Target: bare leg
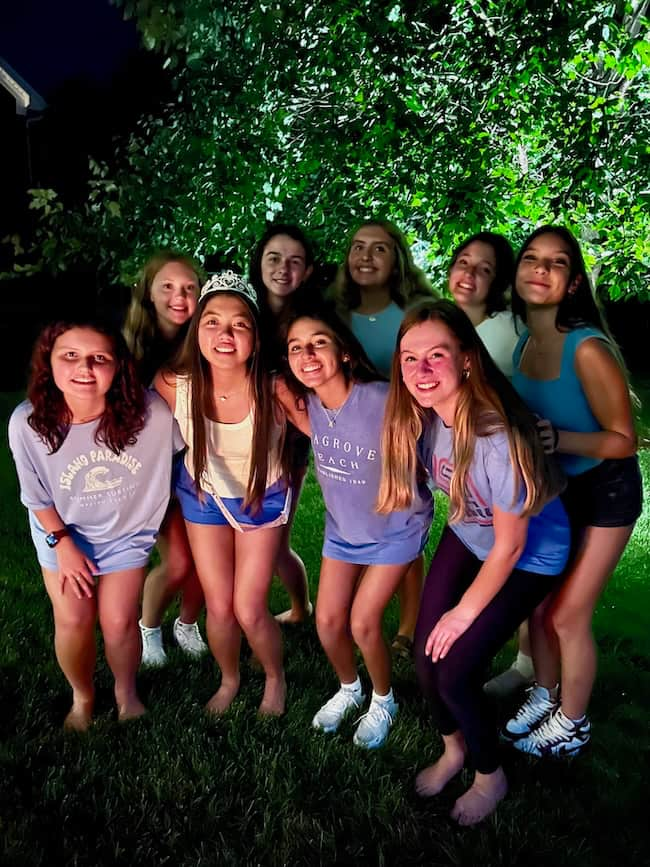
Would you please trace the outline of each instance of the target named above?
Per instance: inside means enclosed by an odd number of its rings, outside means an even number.
[[[187,530],[199,577],[205,596],[207,616],[206,629],[209,646],[221,670],[221,685],[206,705],[206,711],[220,715],[227,709],[239,691],[240,679],[239,662],[241,638],[241,630],[234,613],[233,604],[235,550],[234,545],[234,530],[228,526],[203,525],[187,522]]]
[[[97,591],[99,618],[104,640],[106,658],[115,680],[114,690],[120,722],[136,718],[145,713],[145,709],[137,694],[136,685],[136,673],[140,662],[141,652],[141,642],[138,624],[138,610],[145,574],[144,568],[140,568],[105,574],[100,578]]]
[[[259,712],[263,715],[277,716],[284,713],[286,700],[286,685],[282,660],[282,639],[278,623],[271,615],[268,608],[268,593],[272,576],[272,565],[275,561],[283,527],[275,527],[238,534],[235,539],[235,562],[234,607],[235,615],[266,675],[265,689]]]
[[[429,797],[439,794],[453,777],[461,771],[465,763],[467,749],[463,735],[459,730],[449,735],[442,735],[444,750],[437,762],[421,771],[416,778],[415,785],[416,793],[422,797]]]
[[[187,533],[178,503],[173,502],[170,506],[159,535],[157,545],[160,556],[160,564],[148,573],[144,587],[142,603],[142,619],[143,625],[151,628],[160,626],[165,612],[174,596],[182,590],[181,619],[185,624],[195,622],[203,605],[203,593],[195,570]]]
[[[341,683],[352,683],[357,679],[357,673],[354,646],[350,630],[350,613],[357,580],[363,567],[335,560],[323,556],[322,560],[316,608],[316,622],[318,635],[324,650]]]
[[[85,732],[91,723],[95,696],[93,678],[96,661],[96,650],[95,627],[97,608],[96,598],[88,598],[78,599],[71,590],[68,581],[62,594],[56,571],[42,568],[44,583],[53,608],[55,631],[54,641],[56,657],[62,671],[73,691],[73,704],[64,722],[64,728]]]
[[[562,668],[561,679],[561,702],[564,713],[571,719],[580,719],[586,712],[597,670],[597,651],[592,631],[593,612],[601,592],[615,568],[629,540],[633,526],[615,528],[587,527],[570,571],[549,608],[548,616],[559,642]]]
[[[478,823],[494,812],[498,804],[505,796],[508,790],[507,780],[502,768],[498,767],[494,772],[487,774],[476,772],[473,783],[469,790],[456,801],[450,815],[462,826],[470,826]]]
[[[278,575],[289,595],[292,608],[277,615],[276,619],[281,623],[298,623],[303,621],[312,614],[313,609],[309,596],[309,590],[306,571],[303,561],[290,545],[291,531],[307,467],[302,467],[300,471],[294,471],[294,483],[292,503],[288,523],[284,526],[276,560],[275,571]]]
[[[400,617],[398,629],[398,634],[406,637],[412,641],[418,616],[424,576],[423,556],[419,555],[410,565],[399,585],[397,591],[399,603]]]
[[[350,621],[352,636],[362,652],[375,692],[385,696],[391,688],[391,657],[382,632],[382,621],[385,608],[393,595],[408,565],[370,565],[365,569],[357,588],[351,610]]]

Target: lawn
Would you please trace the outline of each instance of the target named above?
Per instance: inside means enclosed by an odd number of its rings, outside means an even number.
[[[622,561],[597,610],[595,628],[601,650],[600,671],[591,707],[593,742],[586,755],[570,761],[542,763],[519,754],[503,753],[512,791],[493,817],[475,829],[460,829],[447,817],[450,806],[469,780],[465,773],[443,797],[422,802],[413,794],[414,773],[437,757],[441,744],[420,698],[410,662],[397,667],[394,689],[402,708],[386,748],[375,753],[362,753],[351,744],[352,724],[331,738],[311,731],[310,718],[337,684],[318,643],[313,623],[285,629],[285,657],[289,689],[287,714],[280,720],[259,720],[256,715],[263,679],[244,660],[242,694],[222,719],[208,719],[201,708],[214,691],[219,673],[211,658],[192,663],[173,648],[166,669],[140,673],[140,692],[150,712],[142,720],[119,726],[113,717],[110,674],[100,654],[98,673],[98,720],[87,735],[63,734],[61,724],[71,696],[53,655],[51,614],[29,538],[25,513],[18,500],[14,469],[6,445],[6,418],[21,395],[0,394],[3,447],[0,458],[0,608],[2,615],[0,658],[0,862],[7,867],[47,865],[320,865],[579,865],[648,864],[648,817],[650,670],[650,592],[648,550],[650,510],[646,507]],[[294,526],[294,545],[306,562],[315,598],[323,523],[321,494],[310,472]],[[427,555],[437,541],[444,519],[444,503],[440,503]],[[282,589],[274,585],[270,602],[274,612],[287,606]],[[394,605],[386,616],[386,634],[393,635],[397,621]],[[645,484],[650,480],[650,451],[641,453]],[[497,669],[512,655],[509,647],[494,664]],[[174,612],[170,611],[164,627],[169,635]],[[510,706],[495,709],[504,718]]]

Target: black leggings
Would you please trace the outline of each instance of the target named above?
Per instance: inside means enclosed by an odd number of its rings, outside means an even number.
[[[427,638],[442,615],[457,604],[480,570],[482,563],[447,526],[443,533],[426,578],[414,639],[415,668],[421,689],[432,704],[434,716],[441,734],[451,735],[460,729],[467,745],[470,760],[476,770],[485,774],[495,771],[499,766],[497,727],[482,688],[489,663],[496,653],[555,585],[560,576],[551,576],[515,569],[502,587],[463,635],[457,639],[445,657],[434,664],[424,653]]]

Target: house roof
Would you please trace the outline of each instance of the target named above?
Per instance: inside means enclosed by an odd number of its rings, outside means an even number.
[[[23,79],[10,65],[4,58],[0,57],[0,84],[15,98],[16,104],[16,113],[24,115],[28,111],[43,111],[47,104],[40,94]]]

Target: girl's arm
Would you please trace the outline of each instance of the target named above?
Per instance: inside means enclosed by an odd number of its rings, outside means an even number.
[[[173,413],[175,411],[176,395],[176,375],[167,370],[163,369],[157,372],[152,383],[153,387],[166,402]]]
[[[311,429],[309,421],[309,417],[304,403],[299,407],[295,394],[289,389],[283,376],[279,375],[274,378],[274,395],[277,401],[282,408],[288,419],[295,427],[307,436],[311,437]]]
[[[526,545],[529,519],[493,506],[494,545],[473,581],[461,598],[458,604],[443,615],[431,631],[425,646],[425,654],[435,662],[445,657],[454,643],[469,627],[504,585],[520,558]]]
[[[75,544],[71,536],[63,536],[53,549],[57,559],[60,591],[63,595],[66,580],[70,582],[70,586],[77,598],[89,597],[93,595],[95,584],[94,578],[97,574],[96,565]],[[42,509],[34,510],[33,514],[47,533],[54,532],[62,529],[66,526],[53,505]]]
[[[637,443],[627,383],[617,361],[605,344],[597,338],[590,338],[579,345],[575,357],[575,369],[592,411],[603,430],[591,433],[582,433],[562,430],[558,431],[557,451],[602,459],[623,458],[636,454]]]

